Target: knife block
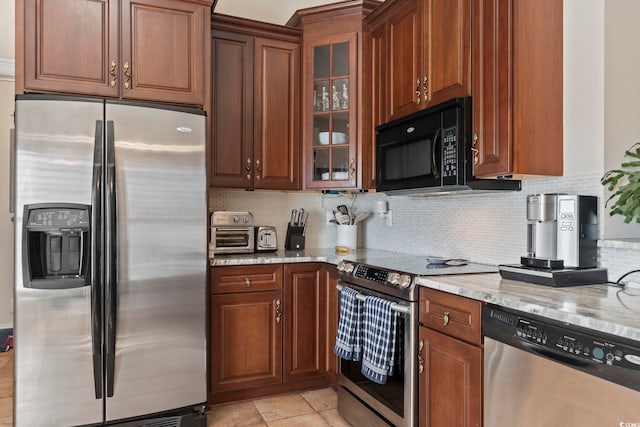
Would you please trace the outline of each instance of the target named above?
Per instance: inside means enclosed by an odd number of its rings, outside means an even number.
[[[285,250],[302,250],[305,248],[305,244],[304,227],[300,226],[293,226],[289,224],[287,230],[285,242]]]

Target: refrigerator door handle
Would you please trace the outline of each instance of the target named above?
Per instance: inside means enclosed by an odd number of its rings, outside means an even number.
[[[91,327],[94,382],[96,399],[103,399],[103,363],[102,340],[102,267],[100,262],[102,253],[102,232],[101,228],[102,208],[102,170],[103,120],[96,120],[94,146],[91,204],[92,208],[91,219],[91,253],[90,268],[91,292]]]
[[[113,397],[114,391],[115,362],[117,315],[117,301],[118,297],[117,280],[117,222],[116,189],[115,153],[114,140],[114,122],[110,120],[107,122],[106,141],[106,168],[105,227],[106,252],[105,261],[105,282],[106,286],[105,295],[106,327],[106,383],[107,397]]]

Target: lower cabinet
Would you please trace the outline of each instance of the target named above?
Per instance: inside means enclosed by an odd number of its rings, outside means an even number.
[[[429,289],[421,288],[420,293],[419,364],[419,426],[424,427],[482,427],[482,341],[480,325],[481,302]]]
[[[325,288],[326,298],[326,311],[325,315],[326,319],[325,351],[326,355],[326,375],[334,387],[338,386],[339,357],[333,352],[335,345],[339,316],[339,294],[336,287],[338,283],[338,271],[335,266],[327,264],[323,266],[323,274],[326,284]]]
[[[209,357],[209,380],[208,404],[214,404],[328,385],[325,356],[327,299],[322,264],[310,263],[212,267],[211,274]]]

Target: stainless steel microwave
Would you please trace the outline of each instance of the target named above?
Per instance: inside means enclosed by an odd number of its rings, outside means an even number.
[[[519,180],[505,179],[477,179],[473,177],[472,166],[471,123],[472,118],[471,97],[453,99],[382,125],[376,127],[376,191],[394,195],[407,195],[479,190],[521,190],[521,184]]]

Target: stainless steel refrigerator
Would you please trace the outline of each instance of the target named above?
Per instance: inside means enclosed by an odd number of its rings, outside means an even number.
[[[113,423],[131,425],[193,426],[207,425],[202,411],[206,396],[205,306],[206,302],[207,224],[205,162],[205,113],[195,109],[62,96],[26,95],[16,97],[15,209],[15,426],[66,426]]]

